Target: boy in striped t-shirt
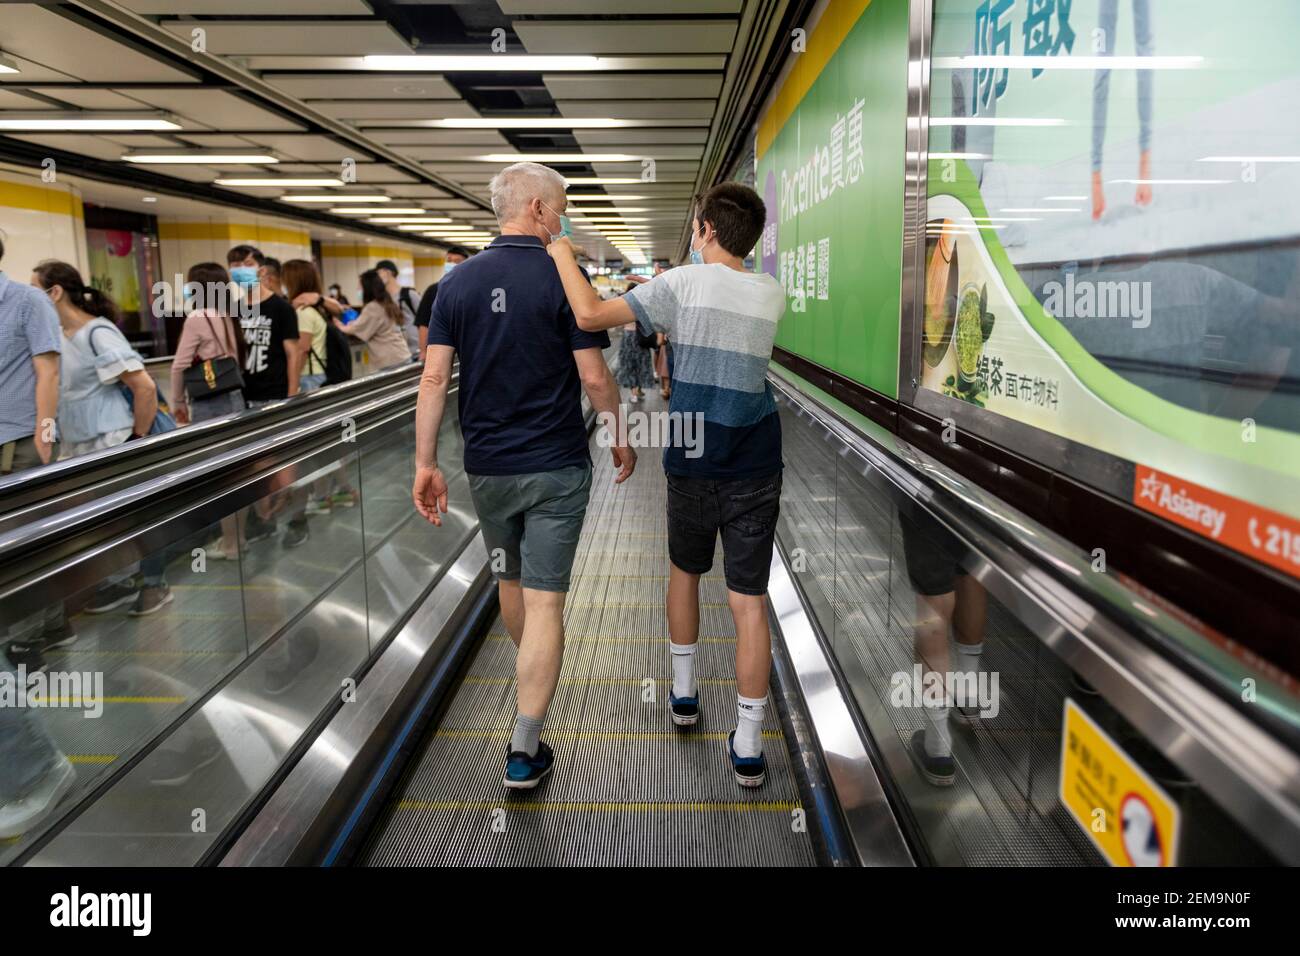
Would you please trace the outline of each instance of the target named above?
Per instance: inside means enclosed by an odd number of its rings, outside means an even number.
[[[592,332],[636,321],[642,334],[663,333],[671,340],[675,361],[670,411],[675,421],[691,416],[703,421],[703,434],[687,443],[680,428],[663,457],[668,484],[668,523],[671,570],[667,602],[673,669],[670,708],[675,725],[691,725],[700,718],[693,663],[699,627],[699,577],[711,569],[716,538],[721,532],[729,603],[735,621],[738,704],[737,730],[729,737],[729,755],[739,784],[758,787],[766,777],[761,738],[771,663],[766,594],[780,494],[782,469],[780,421],[766,374],[778,322],[785,311],[785,291],[771,275],[747,271],[742,263],[763,231],[766,213],[762,199],[749,187],[728,181],[697,197],[691,244],[692,265],[666,271],[621,297],[602,302],[582,275],[569,242],[562,238],[549,245],[579,327]]]

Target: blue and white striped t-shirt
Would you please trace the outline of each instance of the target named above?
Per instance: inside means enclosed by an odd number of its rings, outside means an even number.
[[[667,473],[711,480],[732,480],[773,474],[782,468],[780,423],[766,373],[778,324],[787,303],[781,286],[770,274],[742,272],[717,263],[673,268],[628,292],[625,296],[644,335],[656,330],[667,335],[674,351],[674,371],[670,413],[702,414],[704,426],[698,457],[691,456],[681,442],[675,442],[664,451],[664,468]]]

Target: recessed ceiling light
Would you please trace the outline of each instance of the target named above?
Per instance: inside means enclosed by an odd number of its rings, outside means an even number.
[[[282,187],[289,188],[332,187],[344,185],[341,180],[330,178],[282,178],[269,177],[265,178],[225,178],[214,180],[215,185],[230,187]]]
[[[145,203],[158,203],[158,198],[154,196],[144,196],[141,201]]]
[[[416,215],[423,214],[426,210],[422,207],[394,207],[369,209],[364,207],[354,208],[346,208],[338,207],[329,209],[330,213],[343,216],[392,215]]]
[[[19,73],[20,71],[17,63],[10,58],[0,54],[0,73]]]
[[[451,223],[453,219],[445,217],[393,217],[383,216],[376,218],[372,218],[366,221],[373,223],[389,225],[404,224],[438,224]]]
[[[497,116],[436,119],[428,121],[428,125],[432,128],[465,129],[598,129],[621,128],[629,126],[631,121],[611,118],[522,117]]]
[[[369,70],[421,71],[439,73],[460,71],[493,72],[503,71],[520,72],[595,70],[604,68],[601,58],[593,56],[541,56],[500,54],[478,55],[372,55],[363,57],[364,67]]]
[[[511,163],[527,161],[542,163],[550,162],[561,163],[569,162],[576,163],[607,163],[632,162],[642,160],[642,156],[622,153],[590,154],[570,152],[566,153],[494,153],[470,157],[474,161],[501,163]]]
[[[197,152],[193,150],[163,151],[155,151],[126,152],[121,158],[123,161],[136,164],[188,164],[211,165],[277,164],[279,160],[272,155],[252,152]]]
[[[16,131],[169,131],[181,130],[180,124],[167,114],[159,112],[67,111],[48,112],[40,111],[0,111],[0,129]]]
[[[336,203],[388,203],[392,198],[385,195],[356,195],[338,194],[336,195],[308,195],[280,197],[281,201],[292,203],[304,203],[308,204],[315,203],[327,204]]]

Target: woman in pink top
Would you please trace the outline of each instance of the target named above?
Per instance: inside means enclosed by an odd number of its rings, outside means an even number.
[[[232,301],[229,273],[223,266],[215,263],[202,263],[192,267],[187,276],[186,290],[194,294],[194,304],[200,307],[189,311],[184,322],[171,369],[171,403],[178,425],[201,421],[244,410],[246,406],[242,393],[238,390],[207,398],[184,400],[184,372],[197,362],[224,357],[236,358],[243,368],[242,341],[229,314],[229,305]],[[187,294],[187,310],[191,297]]]

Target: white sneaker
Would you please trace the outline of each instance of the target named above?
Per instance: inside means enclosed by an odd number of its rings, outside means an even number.
[[[13,801],[0,807],[0,838],[10,838],[19,836],[37,827],[58,805],[71,788],[76,778],[75,768],[66,757],[60,755],[60,762],[48,772],[32,791]]]

